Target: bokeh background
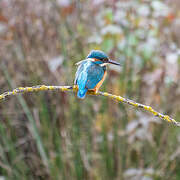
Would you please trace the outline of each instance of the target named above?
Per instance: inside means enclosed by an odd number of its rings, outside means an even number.
[[[109,66],[106,80],[100,91],[105,91],[128,98],[153,107],[160,112],[169,115],[180,122],[180,0],[119,0],[73,0],[0,0],[0,93],[21,86],[31,86],[40,84],[51,85],[72,85],[76,69],[75,63],[85,58],[91,49],[99,49],[104,51],[113,59],[122,63],[122,67]],[[39,92],[9,98],[0,104],[0,180],[13,179],[60,179],[69,180],[73,179],[84,180],[118,179],[127,180],[180,180],[180,129],[174,126],[156,118],[149,114],[123,104],[114,102],[104,97],[87,96],[84,100],[78,100],[74,94],[69,92]]]

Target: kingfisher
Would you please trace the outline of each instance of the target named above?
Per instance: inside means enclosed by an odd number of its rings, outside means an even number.
[[[96,94],[104,81],[107,73],[107,67],[105,67],[109,64],[112,64],[120,66],[120,63],[117,62],[110,59],[103,51],[97,50],[92,50],[88,55],[85,60],[79,61],[79,62],[75,64],[78,65],[77,71],[75,77],[74,84],[78,86],[78,88],[77,97],[81,99],[85,98],[87,91],[90,90],[94,91]]]

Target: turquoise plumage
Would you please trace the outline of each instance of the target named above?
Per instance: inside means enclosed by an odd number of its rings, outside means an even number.
[[[91,90],[98,91],[98,90],[103,82],[106,72],[106,65],[109,63],[120,65],[120,64],[113,61],[109,59],[107,55],[103,52],[98,50],[92,50],[85,60],[81,61],[77,63],[78,67],[75,78],[74,84],[78,86],[78,90],[77,97],[83,99],[86,95],[86,94],[89,89]]]
[[[90,60],[84,60],[79,66],[76,73],[75,84],[77,84],[79,89],[77,95],[80,98],[84,98],[88,89],[94,89],[95,87],[98,83],[102,79],[104,74],[106,70],[106,67],[102,67],[94,63]]]

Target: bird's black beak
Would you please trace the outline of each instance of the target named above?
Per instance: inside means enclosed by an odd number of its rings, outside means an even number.
[[[108,63],[116,65],[121,66],[121,64],[117,62],[110,59],[109,58]]]

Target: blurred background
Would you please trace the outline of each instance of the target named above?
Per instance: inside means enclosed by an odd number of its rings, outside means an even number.
[[[122,63],[122,67],[109,66],[107,79],[100,90],[125,97],[150,106],[162,113],[169,115],[180,122],[180,0],[167,0],[163,1],[157,0],[72,0],[0,0],[0,93],[21,86],[31,86],[40,84],[51,85],[73,85],[76,68],[75,63],[85,58],[91,49],[99,49],[104,51],[113,59]],[[87,96],[84,100],[78,100],[73,92],[38,92],[9,98],[0,104],[0,180],[13,179],[53,179],[103,180],[107,179],[134,180],[180,180],[180,129],[149,114],[124,104],[118,103],[104,97]]]

